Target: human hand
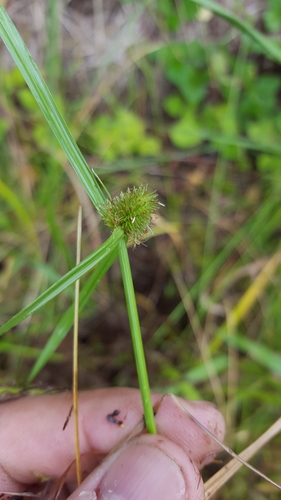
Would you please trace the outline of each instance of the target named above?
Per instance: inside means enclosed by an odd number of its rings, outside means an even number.
[[[79,487],[75,488],[75,467],[71,469],[67,477],[67,484],[69,500],[187,500],[204,500],[204,489],[199,470],[203,465],[211,460],[218,449],[218,445],[196,425],[170,397],[165,397],[156,414],[157,435],[143,434],[130,440],[114,451],[102,462],[100,461],[128,436],[142,419],[142,408],[139,390],[115,388],[81,392],[79,396],[79,414],[80,446],[83,459],[83,474],[86,478]],[[72,403],[72,396],[68,393],[28,397],[0,404],[0,492],[14,492],[19,494],[31,489],[42,477],[60,478],[75,458],[74,432],[72,416],[64,432],[62,429]],[[224,436],[224,424],[223,417],[211,403],[194,401],[190,402],[178,398],[183,407],[221,441]],[[153,404],[158,401],[161,395],[152,393]],[[120,410],[118,416],[106,418],[116,410]]]

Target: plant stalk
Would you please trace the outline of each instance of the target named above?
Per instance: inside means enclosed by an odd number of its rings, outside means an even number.
[[[147,371],[142,339],[137,308],[136,304],[135,295],[128,253],[125,238],[121,238],[118,244],[119,256],[121,270],[125,295],[133,345],[135,359],[144,413],[145,422],[148,433],[155,434],[157,433],[152,403],[151,398]]]
[[[79,486],[82,481],[81,461],[80,452],[79,425],[78,404],[78,364],[79,366],[78,357],[78,344],[79,314],[79,302],[80,282],[79,278],[75,283],[75,292],[74,315],[73,345],[73,404],[74,422],[75,444],[76,467],[77,483]],[[80,205],[79,207],[77,229],[77,246],[76,265],[79,265],[81,258],[81,249],[82,227],[82,208]]]

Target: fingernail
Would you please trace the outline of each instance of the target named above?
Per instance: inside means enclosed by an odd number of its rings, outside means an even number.
[[[187,496],[185,479],[178,464],[165,453],[157,447],[140,443],[136,444],[127,447],[117,456],[115,461],[106,473],[103,478],[96,493],[99,500],[154,500],[158,499],[165,500],[186,500]]]

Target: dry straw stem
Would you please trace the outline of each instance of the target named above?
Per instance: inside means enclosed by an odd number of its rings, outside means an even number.
[[[228,328],[233,328],[237,326],[240,322],[247,314],[253,305],[263,292],[266,287],[274,274],[276,270],[281,263],[281,250],[278,250],[271,258],[266,264],[255,280],[245,293],[241,299],[231,312],[228,319]]]
[[[75,443],[76,468],[77,480],[78,485],[82,483],[81,462],[80,453],[79,430],[78,407],[78,332],[79,310],[79,298],[80,280],[78,279],[75,283],[75,293],[74,316],[73,345],[73,403],[74,421]],[[82,208],[83,207],[79,206],[77,226],[77,238],[76,261],[76,265],[80,264],[81,258],[81,248],[82,226]]]
[[[254,443],[243,452],[239,456],[234,452],[227,446],[218,439],[191,414],[182,406],[177,397],[172,394],[165,394],[162,398],[154,407],[159,406],[165,397],[169,396],[182,411],[204,432],[223,449],[232,456],[234,457],[234,460],[229,463],[236,462],[238,462],[238,467],[220,484],[215,488],[210,491],[212,491],[211,495],[213,495],[224,482],[226,482],[242,465],[246,465],[245,466],[270,483],[280,490],[281,490],[281,486],[273,481],[264,474],[251,465],[243,458],[243,454],[245,453],[248,459],[260,448],[270,439],[278,433],[281,429],[281,418],[277,420],[277,422],[263,435]],[[209,487],[209,480],[204,487]],[[229,470],[229,464],[225,466]],[[209,497],[205,497],[210,499],[210,494]],[[216,474],[214,477],[218,476]],[[224,472],[221,474],[224,475]]]
[[[239,462],[236,457],[234,458],[210,479],[205,483],[205,499],[207,500],[213,496],[217,491],[221,487],[242,467],[243,463]],[[244,461],[248,460],[269,441],[278,434],[281,430],[281,418],[279,418],[272,426],[253,443],[237,456]]]
[[[262,295],[281,263],[281,249],[279,249],[267,262],[264,267],[250,286],[243,295],[235,307],[230,311],[226,324],[225,322],[220,329],[222,333],[226,328],[231,331],[234,330],[247,315],[256,302]],[[217,350],[221,344],[222,338],[219,334],[211,341],[210,346],[211,351]]]

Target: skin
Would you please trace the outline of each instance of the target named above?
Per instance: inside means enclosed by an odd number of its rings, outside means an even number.
[[[143,433],[126,442],[126,439],[138,425],[142,426],[143,418],[140,394],[138,390],[113,388],[81,392],[79,396],[79,416],[80,446],[82,457],[83,482],[77,489],[75,482],[75,466],[71,467],[67,474],[66,483],[69,500],[127,499],[125,491],[132,490],[128,499],[133,500],[155,498],[162,489],[161,500],[174,500],[179,499],[200,500],[204,498],[203,484],[198,470],[207,462],[212,460],[219,447],[185,414],[184,407],[219,439],[224,440],[224,420],[214,405],[206,402],[188,402],[178,397],[181,407],[176,400],[166,396],[161,404],[157,405],[156,422],[158,434],[153,436]],[[26,397],[0,405],[0,492],[11,492],[18,493],[32,489],[43,478],[60,478],[75,458],[75,447],[72,415],[64,431],[62,429],[72,404],[72,396],[70,393]],[[119,481],[115,493],[111,496],[109,484],[116,484],[115,475]],[[135,478],[143,475],[142,492],[138,494],[138,483]],[[117,423],[106,417],[113,414],[117,409],[120,413],[116,417]],[[158,401],[161,395],[153,393],[153,405]],[[151,459],[151,464],[145,468]],[[169,488],[165,486],[166,479]]]

